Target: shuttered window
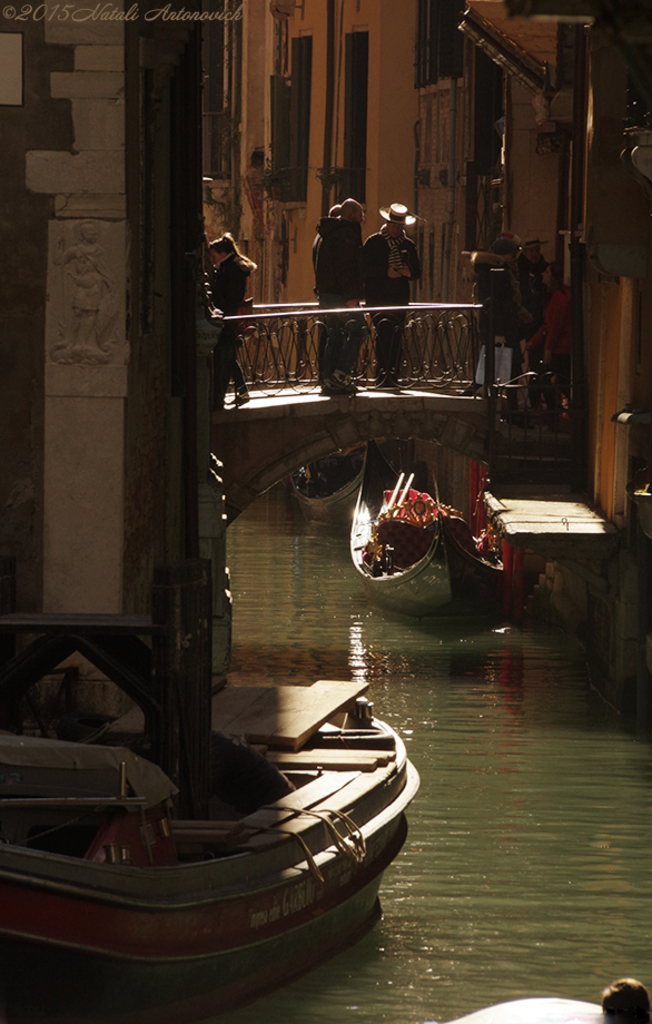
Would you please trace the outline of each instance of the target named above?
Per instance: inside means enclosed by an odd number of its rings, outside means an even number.
[[[464,0],[418,0],[417,13],[417,32],[415,60],[415,84],[417,88],[436,83],[441,78],[462,77],[463,45],[463,38],[457,26],[465,8]]]

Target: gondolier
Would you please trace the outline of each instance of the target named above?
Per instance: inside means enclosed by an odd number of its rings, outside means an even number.
[[[385,222],[379,231],[368,238],[363,246],[363,257],[366,306],[371,307],[406,307],[410,300],[410,283],[419,279],[421,275],[421,266],[416,246],[406,235],[405,228],[414,224],[417,218],[402,204],[395,203],[380,209],[379,213]],[[398,384],[402,349],[402,334],[406,316],[399,310],[390,314],[379,314],[373,317],[377,333],[377,355],[379,383],[392,386]]]

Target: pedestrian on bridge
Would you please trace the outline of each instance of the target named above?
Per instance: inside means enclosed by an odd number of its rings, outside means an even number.
[[[474,251],[471,256],[471,263],[475,274],[474,299],[482,305],[479,321],[481,339],[485,346],[495,343],[511,351],[511,371],[509,375],[510,382],[521,376],[523,367],[521,340],[524,326],[532,321],[532,314],[522,305],[518,270],[516,261],[521,248],[521,240],[511,232],[502,232],[492,245],[490,251]],[[515,387],[506,387],[508,407],[512,414],[518,410],[518,399]],[[493,328],[493,337],[490,336],[490,323]]]
[[[235,316],[245,301],[250,276],[258,267],[239,250],[232,235],[226,232],[222,237],[210,243],[209,248],[211,267],[209,278],[210,296],[215,307],[226,317]],[[238,330],[237,321],[225,321],[213,358],[213,404],[216,409],[224,407],[224,399],[232,379],[234,384],[236,406],[249,401],[248,390],[242,370],[237,360]]]
[[[322,217],[317,228],[320,239],[314,248],[316,291],[321,309],[357,308],[363,295],[362,250],[362,238],[361,225],[364,218],[363,208],[356,200],[349,198],[342,204],[339,217]],[[325,317],[327,336],[324,354],[322,393],[329,395],[354,394],[357,390],[350,377],[357,361],[365,330],[362,314],[334,314]]]
[[[421,275],[421,266],[416,246],[405,234],[405,227],[413,225],[417,219],[404,204],[395,203],[380,209],[380,214],[385,222],[379,231],[366,240],[363,250],[366,306],[371,307],[408,307],[410,299],[410,282],[418,280]],[[405,319],[405,312],[396,309],[389,313],[378,313],[373,316],[377,337],[377,360],[379,383],[391,387],[398,387],[402,354],[402,342]]]

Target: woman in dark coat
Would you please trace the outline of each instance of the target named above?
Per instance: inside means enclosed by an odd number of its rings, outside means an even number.
[[[213,305],[227,317],[236,315],[246,296],[249,276],[258,267],[240,252],[231,234],[226,234],[209,244],[209,253],[212,266],[209,281]],[[214,408],[223,408],[226,393],[232,379],[234,384],[236,405],[249,401],[248,391],[241,368],[237,360],[238,326],[235,321],[225,322],[214,355]]]

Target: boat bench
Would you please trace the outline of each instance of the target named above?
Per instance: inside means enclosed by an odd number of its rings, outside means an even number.
[[[378,538],[383,547],[390,546],[394,548],[394,569],[405,569],[419,561],[428,553],[434,538],[434,534],[416,526],[395,520],[389,520],[380,524],[377,529]],[[382,564],[385,569],[385,560],[383,556]]]

